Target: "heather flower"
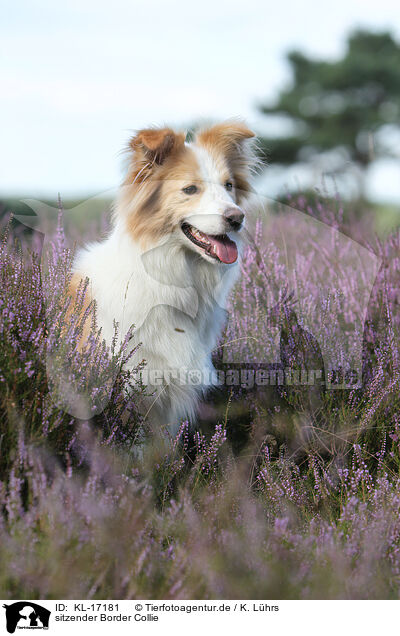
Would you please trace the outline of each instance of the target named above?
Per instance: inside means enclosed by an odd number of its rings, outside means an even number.
[[[318,268],[308,252],[300,249],[291,277],[278,239],[283,226],[287,236],[296,236],[296,216],[285,216],[285,226],[258,219],[251,244],[246,247],[240,279],[229,303],[229,321],[213,360],[221,369],[254,364],[305,379],[302,383],[223,387],[210,395],[209,404],[215,414],[194,431],[186,421],[178,424],[176,438],[148,436],[141,428],[140,400],[143,390],[123,368],[136,346],[134,328],[122,335],[122,347],[117,349],[118,325],[112,350],[107,350],[96,327],[94,311],[90,340],[82,353],[75,347],[82,326],[76,306],[66,327],[67,302],[61,303],[69,280],[73,252],[63,233],[61,209],[46,263],[49,286],[43,290],[43,264],[38,237],[9,226],[0,247],[0,417],[0,596],[7,598],[400,598],[400,402],[399,398],[400,270],[400,232],[395,232],[384,241],[363,240],[381,263],[366,309],[362,293],[369,285],[367,267],[349,273],[345,287],[324,289],[320,279],[328,272],[333,252],[340,276],[351,246],[331,233],[332,245],[320,244],[312,228],[308,238],[321,248]],[[342,230],[346,214],[338,201],[313,203],[303,196],[291,205],[335,229]],[[345,369],[350,349],[362,365],[362,382],[348,388],[326,390],[326,360],[336,363],[336,372]],[[362,240],[363,226],[355,220],[345,230],[357,241]],[[313,384],[305,373],[322,369],[321,381]],[[76,302],[82,304],[86,288],[83,283]]]

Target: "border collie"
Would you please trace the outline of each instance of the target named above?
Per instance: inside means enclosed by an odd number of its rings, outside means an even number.
[[[101,242],[90,244],[76,254],[69,293],[75,295],[82,279],[89,279],[87,302],[95,299],[97,322],[108,345],[114,337],[114,321],[119,322],[119,336],[121,341],[131,325],[135,326],[136,342],[142,343],[130,361],[132,369],[144,358],[146,363],[142,378],[149,388],[144,413],[152,425],[177,428],[181,419],[194,420],[200,397],[215,380],[211,355],[222,329],[225,317],[225,303],[239,272],[239,262],[242,245],[240,234],[245,222],[245,206],[250,190],[250,177],[255,166],[254,135],[242,122],[227,121],[199,131],[189,143],[184,134],[167,128],[142,129],[130,140],[128,149],[129,163],[127,173],[113,208],[113,228],[109,236]]]

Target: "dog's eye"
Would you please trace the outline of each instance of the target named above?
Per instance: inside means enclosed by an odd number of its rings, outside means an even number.
[[[195,194],[198,190],[198,189],[196,185],[191,185],[184,188],[183,187],[183,192],[186,194],[191,195]]]
[[[232,182],[228,181],[225,183],[225,187],[227,191],[231,191],[233,187],[233,186]]]

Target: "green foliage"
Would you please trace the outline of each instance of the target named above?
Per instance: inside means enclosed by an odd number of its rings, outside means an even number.
[[[290,86],[282,91],[275,105],[262,105],[262,112],[269,115],[280,115],[286,117],[293,126],[294,132],[285,137],[262,139],[262,151],[272,163],[290,164],[333,149],[342,151],[342,168],[350,159],[363,169],[376,158],[389,156],[389,149],[374,135],[386,125],[398,126],[400,110],[400,45],[389,32],[376,33],[360,30],[351,34],[348,39],[346,53],[337,61],[325,61],[310,58],[298,51],[288,53],[288,61],[292,70],[293,80]]]

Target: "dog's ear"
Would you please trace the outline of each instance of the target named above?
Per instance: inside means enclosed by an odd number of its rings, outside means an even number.
[[[237,203],[243,202],[250,190],[250,178],[252,173],[256,171],[260,163],[255,146],[255,135],[243,122],[235,120],[229,120],[202,130],[200,130],[196,136],[196,143],[204,146],[212,152],[216,152],[223,155],[229,166],[235,180]]]
[[[177,133],[169,128],[151,128],[138,131],[135,136],[130,139],[128,149],[131,156],[131,160],[125,184],[139,183],[145,180],[153,170],[164,163],[167,158],[176,153],[184,146],[185,138],[185,133]]]
[[[152,129],[145,129],[141,130],[131,139],[130,144],[133,151],[138,153],[142,152],[147,160],[155,163],[161,165],[170,154],[174,152],[184,144],[185,138],[184,133],[176,133],[171,129],[167,128],[159,129],[156,128]]]
[[[138,156],[143,155],[147,161],[160,165],[164,162],[166,158],[179,149],[184,144],[185,138],[185,133],[177,133],[169,128],[165,128],[159,129],[155,128],[153,129],[144,129],[139,131],[130,141],[130,147]]]
[[[213,146],[218,148],[223,152],[229,152],[232,146],[237,147],[241,145],[247,140],[256,136],[243,122],[231,120],[233,121],[227,121],[202,130],[197,135],[197,139],[198,143],[208,146]]]

